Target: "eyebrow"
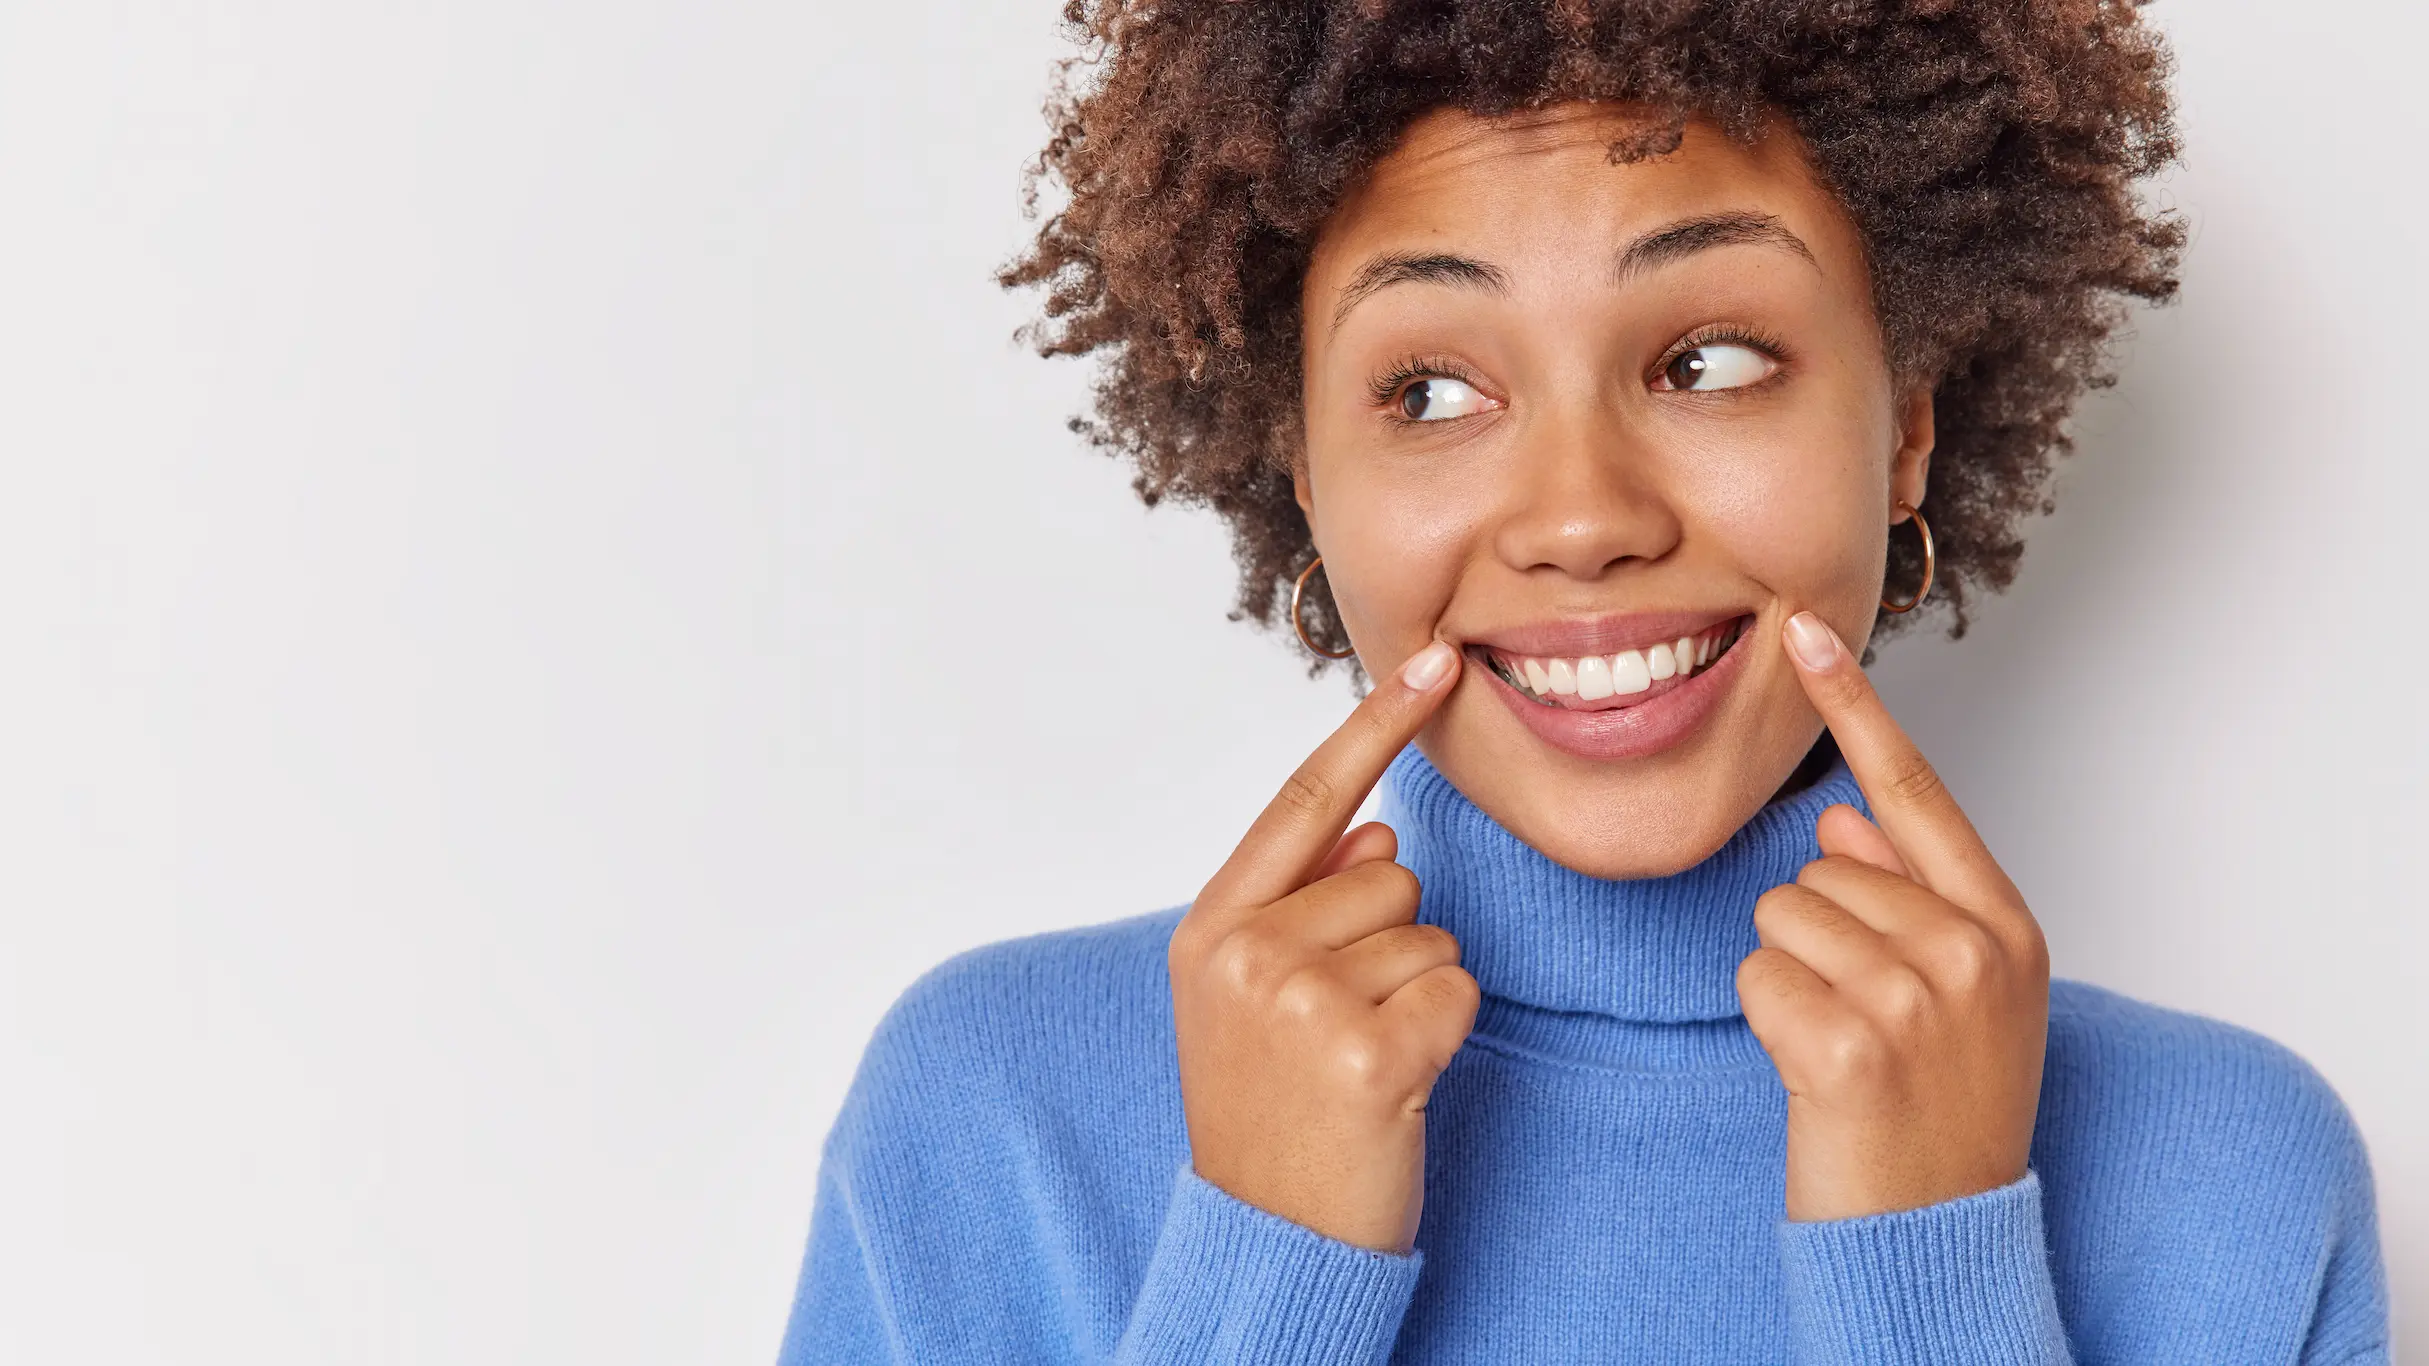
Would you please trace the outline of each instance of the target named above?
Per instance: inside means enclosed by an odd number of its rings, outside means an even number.
[[[1736,245],[1766,245],[1782,248],[1817,266],[1818,261],[1808,246],[1775,216],[1750,211],[1728,211],[1678,220],[1639,236],[1619,253],[1613,281],[1620,284],[1701,252]],[[1368,261],[1340,291],[1331,320],[1336,331],[1353,308],[1369,296],[1392,285],[1413,282],[1446,284],[1506,295],[1507,279],[1497,266],[1449,253],[1412,254],[1391,252]]]
[[[1376,292],[1394,284],[1417,282],[1445,284],[1497,293],[1507,293],[1507,281],[1500,270],[1488,264],[1452,254],[1391,254],[1376,257],[1365,264],[1340,292],[1331,323],[1336,330],[1354,306]]]
[[[1767,245],[1783,248],[1819,267],[1811,249],[1775,216],[1737,210],[1701,216],[1674,222],[1638,237],[1621,252],[1613,277],[1618,284],[1704,251],[1732,245]]]

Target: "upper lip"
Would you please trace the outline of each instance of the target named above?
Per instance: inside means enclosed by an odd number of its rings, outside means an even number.
[[[1722,608],[1612,614],[1544,621],[1467,635],[1464,642],[1515,656],[1566,658],[1619,653],[1698,634],[1750,614],[1749,609]]]

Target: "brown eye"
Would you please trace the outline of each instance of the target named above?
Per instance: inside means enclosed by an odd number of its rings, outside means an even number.
[[[1412,382],[1400,391],[1398,406],[1403,417],[1411,421],[1436,421],[1468,415],[1485,409],[1491,402],[1471,386],[1461,381],[1444,377],[1431,377]]]
[[[1727,344],[1714,344],[1689,350],[1677,355],[1664,369],[1662,377],[1669,389],[1684,391],[1713,391],[1740,387],[1760,381],[1776,369],[1776,363],[1750,347]]]

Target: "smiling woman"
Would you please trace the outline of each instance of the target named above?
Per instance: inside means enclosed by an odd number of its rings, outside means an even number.
[[[1044,350],[1103,357],[1094,438],[1136,462],[1141,494],[1207,502],[1234,528],[1247,616],[1288,623],[1316,657],[1354,657],[1374,686],[1183,909],[968,953],[923,978],[882,1025],[828,1146],[788,1361],[2382,1361],[2386,1310],[2366,1157],[2340,1103],[2300,1060],[2251,1035],[2060,981],[2027,903],[1860,669],[1883,621],[2003,585],[2123,300],[2168,298],[2179,228],[2142,209],[2133,182],[2172,154],[2161,51],[2130,6],[1459,3],[1074,3],[1067,13],[1102,47],[1042,163],[1072,194],[1006,281],[1049,286]],[[1379,783],[1388,820],[1349,828]]]
[[[1364,657],[1403,658],[1438,634],[1485,666],[1430,726],[1425,752],[1451,782],[1528,843],[1568,866],[1608,877],[1674,873],[1714,852],[1786,778],[1815,741],[1811,709],[1779,652],[1727,653],[1681,680],[1674,642],[1703,634],[1775,639],[1789,607],[1811,609],[1859,642],[1870,633],[1893,505],[1921,506],[1935,438],[1930,391],[1895,382],[1874,316],[1864,242],[1785,127],[1735,140],[1702,119],[1685,124],[1671,153],[1613,166],[1609,148],[1648,133],[1642,108],[1575,101],[1492,120],[1452,109],[1423,116],[1323,224],[1301,285],[1302,342],[1302,451],[1290,467],[1293,502],[1324,562],[1338,617]],[[1552,695],[1506,684],[1536,659]],[[1544,744],[1528,764],[1511,764],[1524,728]],[[1433,385],[1457,385],[1451,412],[1434,407]]]

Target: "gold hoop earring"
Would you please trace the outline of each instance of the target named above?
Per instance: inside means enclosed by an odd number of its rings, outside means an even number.
[[[1301,614],[1301,605],[1308,580],[1323,563],[1320,555],[1298,574],[1292,593],[1289,611],[1294,630],[1303,646],[1312,653],[1326,659],[1346,658],[1355,653],[1354,647],[1334,652],[1319,646],[1306,632]]]
[[[1933,537],[1928,524],[1918,509],[1902,501],[1894,503],[1894,508],[1904,510],[1916,525],[1920,534],[1925,561],[1920,585],[1914,596],[1902,604],[1885,597],[1881,600],[1880,609],[1893,614],[1902,614],[1912,611],[1923,602],[1931,590],[1936,570],[1936,553]]]

